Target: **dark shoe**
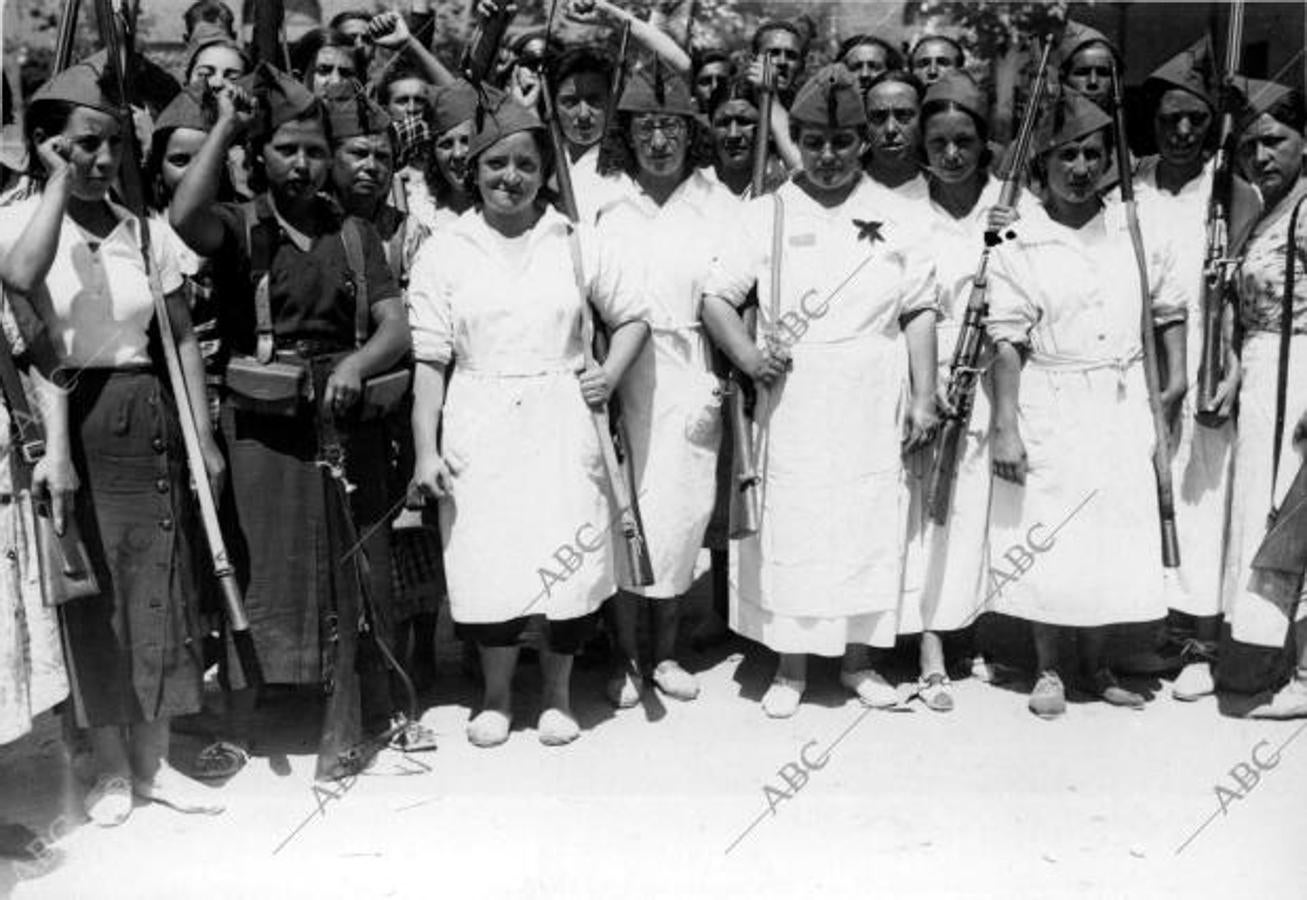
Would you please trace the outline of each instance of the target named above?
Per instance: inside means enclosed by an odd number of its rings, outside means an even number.
[[[1062,716],[1066,710],[1065,688],[1059,676],[1052,670],[1041,673],[1031,693],[1028,703],[1028,707],[1032,713],[1043,719],[1053,719]]]
[[[1092,676],[1092,693],[1110,705],[1139,710],[1145,709],[1146,700],[1142,695],[1128,690],[1120,686],[1111,670],[1105,668],[1100,670]]]

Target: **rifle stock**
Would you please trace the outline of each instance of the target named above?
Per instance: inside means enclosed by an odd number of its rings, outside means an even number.
[[[994,231],[987,231],[951,362],[946,394],[950,411],[945,417],[939,433],[925,488],[925,511],[930,520],[941,526],[947,523],[951,507],[957,469],[981,374],[979,364],[984,342],[984,330],[988,312],[988,267],[992,248],[1002,241]],[[1034,86],[1017,137],[1014,151],[1002,176],[999,206],[1015,207],[1047,81],[1047,70],[1053,43],[1051,39],[1045,42]]]
[[[1169,443],[1169,432],[1161,402],[1157,349],[1145,252],[1137,214],[1125,127],[1124,107],[1119,73],[1113,64],[1112,79],[1115,147],[1121,194],[1138,271],[1141,311],[1140,332],[1143,355],[1142,362],[1155,438],[1152,459],[1156,485],[1163,566],[1172,569],[1180,567],[1180,555],[1176,522]]]
[[[150,232],[145,213],[145,198],[140,161],[136,154],[135,140],[124,140],[120,178],[124,199],[138,221],[143,262],[150,285],[168,379],[175,401],[187,459],[199,505],[202,525],[208,542],[214,574],[221,584],[226,617],[246,682],[250,686],[260,686],[263,680],[252,638],[240,588],[222,534],[215,501],[200,445],[195,416],[178,353],[176,339],[150,246]],[[125,58],[115,25],[115,18],[110,0],[96,0],[96,10],[110,67],[122,106],[119,111],[120,125],[129,136],[134,131],[130,103],[130,61]]]

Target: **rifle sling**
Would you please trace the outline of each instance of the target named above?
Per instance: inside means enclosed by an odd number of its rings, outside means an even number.
[[[1286,267],[1281,307],[1278,354],[1275,419],[1272,441],[1271,496],[1270,519],[1272,523],[1277,513],[1275,492],[1281,457],[1287,407],[1288,370],[1293,326],[1293,313],[1296,272],[1295,263],[1298,257],[1297,238],[1297,224],[1306,196],[1297,201],[1291,214],[1286,243]]]

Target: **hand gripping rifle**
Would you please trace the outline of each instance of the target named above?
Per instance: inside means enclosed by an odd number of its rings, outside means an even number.
[[[1143,356],[1143,368],[1154,431],[1153,465],[1156,481],[1163,564],[1166,568],[1178,568],[1180,563],[1169,447],[1169,432],[1160,397],[1160,382],[1156,341],[1146,257],[1137,214],[1125,127],[1125,114],[1121,81],[1115,62],[1112,69],[1113,111],[1116,162],[1120,181],[1120,191],[1138,270],[1141,311],[1140,331]]]
[[[652,565],[637,505],[624,468],[618,459],[607,409],[592,410],[591,414],[601,450],[610,491],[617,507],[624,549],[623,558],[625,585],[648,586],[654,583]],[[568,237],[575,279],[582,299],[582,344],[587,368],[595,366],[593,314],[590,307],[578,232],[579,214],[572,182],[566,144],[554,106],[551,91],[553,86],[546,80],[540,92],[548,131],[555,159],[560,199],[563,210],[570,222]],[[630,444],[625,442],[628,454]]]
[[[149,281],[169,383],[176,405],[188,463],[198,500],[202,524],[210,551],[213,569],[221,587],[228,625],[246,683],[253,688],[262,685],[262,675],[252,638],[240,588],[223,539],[216,504],[200,446],[195,416],[178,352],[176,337],[150,246],[150,233],[145,214],[145,197],[131,109],[130,61],[125,57],[117,31],[112,0],[96,0],[95,6],[108,67],[118,91],[120,127],[125,135],[120,180],[125,202],[137,219],[143,262]]]
[[[988,267],[991,251],[1003,240],[996,231],[987,231],[952,360],[947,388],[947,400],[950,411],[944,418],[926,486],[925,509],[930,519],[940,526],[946,524],[952,503],[952,496],[961,450],[972,413],[975,395],[982,372],[979,363],[984,341],[985,320],[988,314]],[[999,206],[1015,207],[1032,144],[1034,128],[1042,106],[1047,83],[1048,64],[1053,43],[1051,39],[1045,43],[1031,97],[1024,114],[1014,148],[1002,175]]]
[[[759,475],[752,423],[747,410],[747,378],[732,368],[726,390],[732,429],[733,446],[731,491],[729,513],[729,537],[742,538],[758,532],[760,518]],[[755,137],[752,175],[750,193],[754,199],[764,193],[769,152],[771,111],[774,98],[771,88],[771,61],[764,56],[759,122]],[[744,314],[747,328],[756,326],[756,315],[751,311]]]
[[[495,13],[480,20],[474,33],[465,47],[458,67],[472,85],[480,85],[494,72],[501,45],[508,26],[516,15],[511,9],[508,0],[499,0]]]
[[[1226,322],[1228,309],[1235,305],[1235,280],[1240,263],[1234,218],[1237,199],[1236,186],[1242,186],[1234,174],[1234,97],[1233,80],[1240,66],[1244,13],[1244,2],[1233,2],[1230,7],[1221,95],[1220,139],[1216,149],[1213,186],[1207,210],[1200,356],[1195,417],[1200,424],[1215,428],[1223,423],[1215,397],[1226,374],[1226,361],[1229,351]]]

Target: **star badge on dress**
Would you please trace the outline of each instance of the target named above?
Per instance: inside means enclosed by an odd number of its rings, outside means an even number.
[[[867,239],[874,247],[874,244],[885,240],[881,232],[883,223],[878,221],[866,221],[854,218],[852,222],[858,233],[858,240]]]

